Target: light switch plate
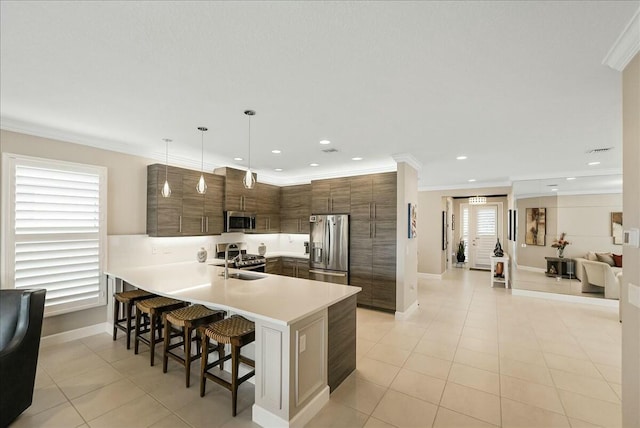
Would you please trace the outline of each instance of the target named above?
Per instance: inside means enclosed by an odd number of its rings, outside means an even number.
[[[628,286],[628,299],[629,303],[639,308],[640,308],[640,287],[636,285],[629,283]]]
[[[632,228],[627,230],[624,230],[623,235],[623,241],[624,245],[633,247],[640,248],[640,229],[636,228]]]

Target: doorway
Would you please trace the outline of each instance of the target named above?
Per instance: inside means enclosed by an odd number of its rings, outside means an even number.
[[[471,269],[490,270],[491,266],[490,258],[493,254],[497,239],[502,239],[502,202],[494,202],[481,205],[460,204],[461,232],[461,236],[466,245],[465,254]]]

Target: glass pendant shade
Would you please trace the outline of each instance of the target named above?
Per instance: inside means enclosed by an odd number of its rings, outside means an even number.
[[[248,170],[247,170],[245,175],[243,179],[243,183],[244,187],[248,189],[252,189],[255,185],[255,180],[252,173],[250,169]]]
[[[196,191],[200,194],[205,194],[207,189],[207,187],[203,174],[202,174],[196,186]]]
[[[166,151],[165,172],[165,182],[162,189],[161,194],[162,196],[166,198],[170,197],[171,193],[171,190],[168,181],[168,148],[169,142],[173,141],[165,138],[164,140],[166,144]]]
[[[251,171],[251,116],[255,115],[255,111],[251,110],[247,110],[243,113],[248,116],[249,120],[248,145],[248,168],[245,175],[243,179],[243,184],[246,189],[252,189],[255,185],[255,180]]]
[[[204,144],[203,140],[204,132],[208,130],[206,127],[197,127],[201,132],[201,176],[196,186],[197,193],[202,194],[206,194],[207,186],[204,177],[203,173],[204,167],[203,169],[204,155]]]
[[[170,197],[171,194],[171,190],[169,185],[168,180],[165,180],[161,193],[163,197],[167,198]]]

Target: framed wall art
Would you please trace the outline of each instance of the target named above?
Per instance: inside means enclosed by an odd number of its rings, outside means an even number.
[[[411,239],[417,236],[417,204],[408,203],[408,238]]]
[[[526,219],[525,223],[526,227],[525,242],[528,245],[546,246],[546,208],[526,208]]]
[[[611,232],[613,239],[613,244],[618,245],[622,245],[624,241],[623,238],[623,212],[611,212]]]

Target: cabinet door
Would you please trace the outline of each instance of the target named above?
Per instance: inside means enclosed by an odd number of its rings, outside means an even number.
[[[297,270],[296,268],[297,277],[300,278],[305,279],[309,279],[309,262],[306,260],[297,260],[296,262]]]
[[[316,181],[313,181],[311,185],[311,208],[312,214],[323,214],[330,213],[330,208],[331,186],[329,180],[320,180]]]
[[[205,174],[205,177],[208,187],[207,193],[205,194],[204,209],[204,233],[207,235],[218,235],[223,232],[224,222],[223,212],[224,196],[224,178],[214,174]]]
[[[351,183],[350,198],[351,207],[362,205],[367,205],[373,201],[373,179],[371,175],[365,175],[363,176],[357,176],[350,179]]]
[[[373,224],[373,239],[375,244],[382,245],[395,245],[397,237],[397,230],[396,232],[397,223],[394,221],[375,221]]]
[[[372,245],[370,240],[363,242],[359,242],[351,245],[350,252],[350,276],[349,281],[350,285],[361,287],[362,291],[356,295],[358,304],[372,306]]]
[[[291,277],[295,277],[296,265],[296,260],[292,258],[288,257],[282,257],[282,275]]]
[[[279,187],[277,186],[261,183],[256,183],[257,195],[257,214],[278,213],[280,212],[280,197],[281,191]]]
[[[282,273],[282,259],[279,257],[271,257],[266,259],[266,265],[265,269],[266,273],[270,274],[274,274],[281,275]]]
[[[150,165],[147,170],[147,234],[150,236],[181,236],[180,228],[182,213],[182,174],[180,169],[169,167],[166,176],[164,165]],[[165,198],[160,194],[166,178],[171,189],[171,197]]]
[[[182,236],[188,236],[203,235],[205,227],[204,210],[205,200],[205,196],[196,192],[196,187],[200,177],[200,172],[185,170],[183,173],[183,181],[182,226]],[[211,184],[211,180],[208,181],[207,187]],[[205,182],[207,181],[205,176]]]
[[[256,219],[256,233],[280,233],[280,218],[279,214],[271,213],[267,213],[265,214],[257,214]],[[288,233],[294,233],[293,231]]]
[[[373,197],[372,201],[378,204],[396,205],[397,189],[397,172],[391,172],[389,173],[373,174]]]
[[[303,234],[308,234],[310,233],[310,229],[309,214],[298,219],[298,223],[299,227],[298,229],[298,233]]]
[[[397,204],[379,203],[372,203],[372,214],[373,218],[379,221],[391,221],[395,222],[397,217]]]
[[[373,247],[372,256],[373,267],[372,268],[372,306],[383,309],[392,310],[396,310],[396,247],[395,243],[391,245],[374,243]]]
[[[351,197],[351,190],[350,179],[347,178],[329,179],[331,188],[330,197],[330,204],[329,208],[332,213],[350,213]]]
[[[299,219],[291,217],[282,217],[280,220],[280,229],[281,233],[299,233]]]

